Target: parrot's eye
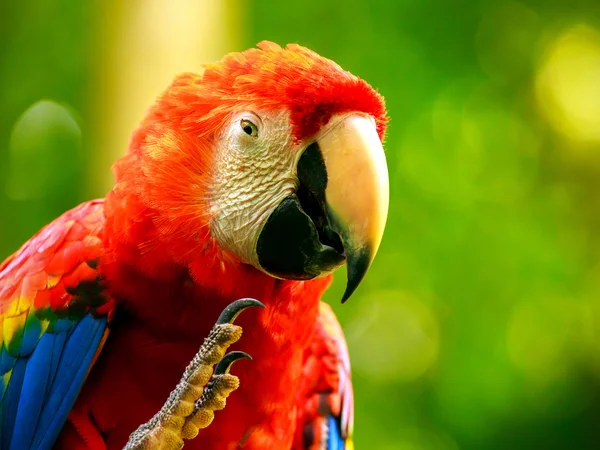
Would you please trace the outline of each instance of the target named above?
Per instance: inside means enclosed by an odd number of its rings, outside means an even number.
[[[258,129],[256,125],[250,121],[246,119],[242,119],[240,123],[240,125],[243,131],[248,135],[253,137],[257,137],[258,135]]]

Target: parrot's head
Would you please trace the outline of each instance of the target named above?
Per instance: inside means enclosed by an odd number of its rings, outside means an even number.
[[[305,280],[328,274],[346,262],[348,270],[348,281],[343,301],[347,299],[362,280],[380,245],[388,211],[389,192],[387,166],[382,143],[387,120],[383,98],[365,82],[307,48],[292,44],[284,48],[269,42],[261,42],[258,48],[228,55],[220,62],[204,66],[202,74],[181,74],[159,98],[133,136],[128,155],[116,165],[117,188],[132,189],[153,212],[153,221],[160,239],[168,243],[172,258],[180,262],[191,262],[200,252],[216,252],[219,262],[249,265],[275,278]]]

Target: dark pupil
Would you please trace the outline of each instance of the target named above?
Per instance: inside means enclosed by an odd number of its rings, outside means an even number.
[[[251,135],[252,135],[253,130],[251,126],[249,125],[244,125],[243,130],[246,134]]]

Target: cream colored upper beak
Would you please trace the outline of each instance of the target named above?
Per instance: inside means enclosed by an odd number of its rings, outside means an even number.
[[[387,164],[382,144],[377,133],[375,122],[370,116],[357,113],[333,119],[331,124],[317,140],[326,167],[328,180],[325,191],[326,201],[330,218],[336,224],[345,249],[348,268],[348,284],[343,301],[348,298],[363,278],[379,247],[383,234],[387,218],[389,203],[389,182]]]

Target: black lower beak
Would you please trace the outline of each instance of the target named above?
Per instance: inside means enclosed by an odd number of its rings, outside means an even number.
[[[371,261],[371,253],[368,248],[355,248],[341,224],[327,206],[325,196],[325,191],[327,184],[327,175],[324,162],[318,146],[315,142],[305,150],[298,164],[299,187],[296,193],[282,201],[267,221],[259,237],[257,248],[259,263],[266,272],[280,278],[304,280],[311,279],[334,270],[346,261],[348,265],[348,282],[341,302],[346,301],[362,281]]]
[[[332,119],[300,157],[297,167],[298,188],[294,194],[284,200],[268,218],[258,238],[257,251],[259,266],[266,272],[282,278],[309,279],[332,271],[345,261],[347,265],[348,279],[342,302],[346,301],[355,290],[367,272],[380,244],[387,216],[389,201],[389,186],[387,166],[383,149],[374,119],[364,114],[357,113]]]
[[[298,166],[299,188],[295,194],[283,200],[268,219],[260,234],[257,246],[257,253],[261,267],[267,272],[275,276],[288,279],[310,279],[331,271],[340,266],[345,260],[344,248],[340,237],[334,230],[327,214],[324,192],[327,184],[327,176],[322,156],[316,143],[308,147],[301,157]]]

